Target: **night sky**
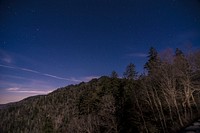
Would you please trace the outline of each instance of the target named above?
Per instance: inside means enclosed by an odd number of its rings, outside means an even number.
[[[49,93],[57,88],[71,84],[76,84],[82,81],[87,81],[93,78],[105,75],[110,75],[112,70],[116,70],[121,77],[127,65],[131,62],[135,64],[137,72],[143,72],[143,66],[147,59],[147,55],[148,51],[151,46],[155,47],[157,51],[161,51],[167,48],[179,48],[184,50],[188,45],[195,49],[200,48],[200,1],[196,0],[1,0],[0,3],[0,104],[20,100],[28,96]]]

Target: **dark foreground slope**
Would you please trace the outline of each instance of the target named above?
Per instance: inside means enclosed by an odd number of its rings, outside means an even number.
[[[53,92],[47,95],[31,97],[23,100],[10,106],[2,108],[0,111],[0,128],[1,132],[35,132],[39,133],[50,132],[97,132],[117,132],[117,122],[115,114],[116,112],[115,99],[112,93],[118,88],[112,86],[111,79],[105,77],[98,80],[96,78],[88,83],[81,83],[78,85],[72,85],[62,88],[60,88]],[[119,79],[119,84],[121,82]]]
[[[159,100],[163,96],[154,90],[145,91],[145,87],[150,87],[148,82],[143,79],[137,80],[118,79],[116,78],[101,77],[100,79],[94,79],[87,83],[81,83],[78,85],[72,85],[58,89],[48,95],[38,96],[28,98],[4,108],[0,109],[0,132],[7,133],[7,132],[14,133],[26,133],[30,132],[37,133],[46,133],[50,132],[61,133],[92,133],[105,132],[109,133],[126,132],[164,132],[177,132],[181,127],[177,114],[176,107],[171,106],[171,114],[169,114],[169,108],[164,100]],[[183,121],[185,124],[193,118],[197,116],[196,109],[194,107],[193,115],[188,121]]]

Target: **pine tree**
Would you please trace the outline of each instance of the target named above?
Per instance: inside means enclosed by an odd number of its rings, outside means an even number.
[[[146,57],[148,57],[148,61],[146,63],[144,67],[148,72],[148,74],[151,74],[153,69],[154,69],[158,66],[160,61],[159,62],[158,54],[155,48],[151,47],[148,54],[150,54]]]
[[[116,71],[112,71],[111,76],[109,77],[114,78],[118,78],[118,75]]]
[[[178,48],[176,48],[175,55],[176,57],[180,56],[184,57],[184,53]]]
[[[132,80],[136,78],[137,74],[137,72],[135,70],[135,65],[131,63],[126,67],[126,71],[124,73],[124,77],[127,79]]]

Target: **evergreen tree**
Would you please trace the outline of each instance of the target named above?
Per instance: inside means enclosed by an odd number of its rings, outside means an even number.
[[[127,79],[132,80],[136,78],[137,74],[137,72],[135,70],[135,65],[131,63],[126,67],[126,71],[124,73],[124,77]]]
[[[184,57],[184,53],[178,48],[176,48],[175,55],[176,57],[180,56]]]
[[[109,77],[114,78],[118,78],[118,75],[116,71],[112,71],[111,76]]]
[[[153,69],[157,68],[155,67],[159,65],[159,61],[158,54],[155,48],[151,47],[148,54],[150,54],[146,57],[148,57],[148,60],[145,65],[144,68],[147,69],[149,75],[150,74],[151,74]]]

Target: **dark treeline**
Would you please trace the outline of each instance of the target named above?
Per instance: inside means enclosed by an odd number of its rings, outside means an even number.
[[[176,132],[200,116],[200,51],[195,51],[184,53],[177,48],[174,53],[172,50],[166,50],[163,52],[158,54],[154,48],[150,48],[147,63],[144,65],[145,73],[139,75],[135,70],[135,65],[131,63],[127,66],[123,75],[123,78],[118,78],[117,72],[113,71],[110,76],[104,76],[98,79],[94,79],[87,83],[83,82],[77,85],[72,85],[58,89],[48,95],[42,96],[31,97],[9,106],[10,107],[0,109],[0,132],[10,133],[27,132],[47,133],[52,132],[58,133],[62,132],[73,133],[98,133],[102,132],[109,133],[123,133],[144,132],[154,133],[158,132],[169,133]]]

